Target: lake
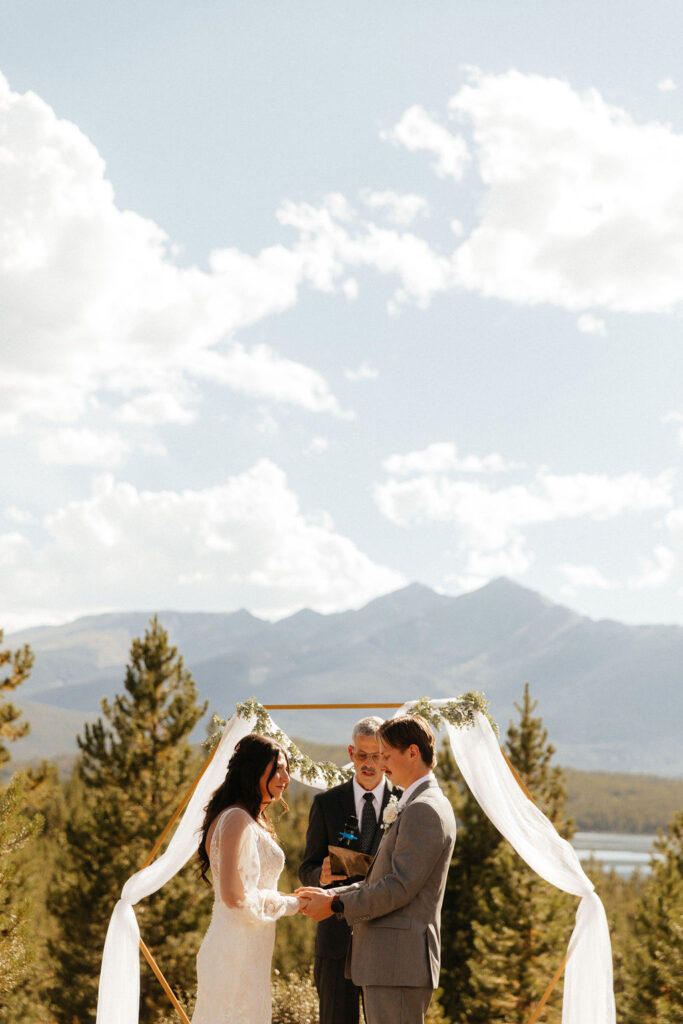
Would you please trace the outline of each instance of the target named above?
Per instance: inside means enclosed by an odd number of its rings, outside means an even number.
[[[578,831],[571,842],[578,854],[580,861],[585,862],[592,857],[607,870],[614,869],[619,876],[630,877],[637,869],[643,874],[650,874],[650,856],[656,836],[597,832],[584,832]]]

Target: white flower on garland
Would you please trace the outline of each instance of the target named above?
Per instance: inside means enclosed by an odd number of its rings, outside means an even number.
[[[381,827],[385,832],[397,819],[400,812],[398,806],[398,799],[396,795],[392,795],[389,800],[383,812]]]

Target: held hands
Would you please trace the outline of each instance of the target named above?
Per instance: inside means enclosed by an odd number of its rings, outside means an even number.
[[[332,916],[331,903],[334,897],[334,892],[317,887],[299,887],[294,893],[299,899],[300,907],[298,912],[318,922]],[[335,882],[347,882],[347,875],[332,875],[330,859],[329,855],[324,858],[321,866],[320,885],[325,886]]]
[[[324,920],[332,915],[331,905],[335,892],[314,887],[303,887],[295,890],[295,895],[299,898],[301,905],[299,912],[306,916],[310,919],[318,922]]]
[[[294,895],[298,898],[299,902],[299,907],[298,914],[305,914],[306,908],[309,902],[309,896],[299,889],[295,891]]]

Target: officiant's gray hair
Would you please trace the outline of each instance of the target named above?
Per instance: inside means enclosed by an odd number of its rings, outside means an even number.
[[[376,737],[379,729],[383,723],[383,719],[378,716],[369,716],[362,719],[355,724],[352,731],[352,743],[360,736]]]

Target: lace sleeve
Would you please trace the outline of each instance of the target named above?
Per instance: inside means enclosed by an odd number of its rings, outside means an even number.
[[[246,811],[235,807],[223,813],[216,826],[211,842],[211,854],[212,868],[218,876],[218,888],[222,902],[228,907],[241,909],[251,919],[261,921],[276,921],[279,917],[297,914],[300,905],[297,897],[284,894],[272,889],[259,888],[260,862],[254,832],[254,821]]]

